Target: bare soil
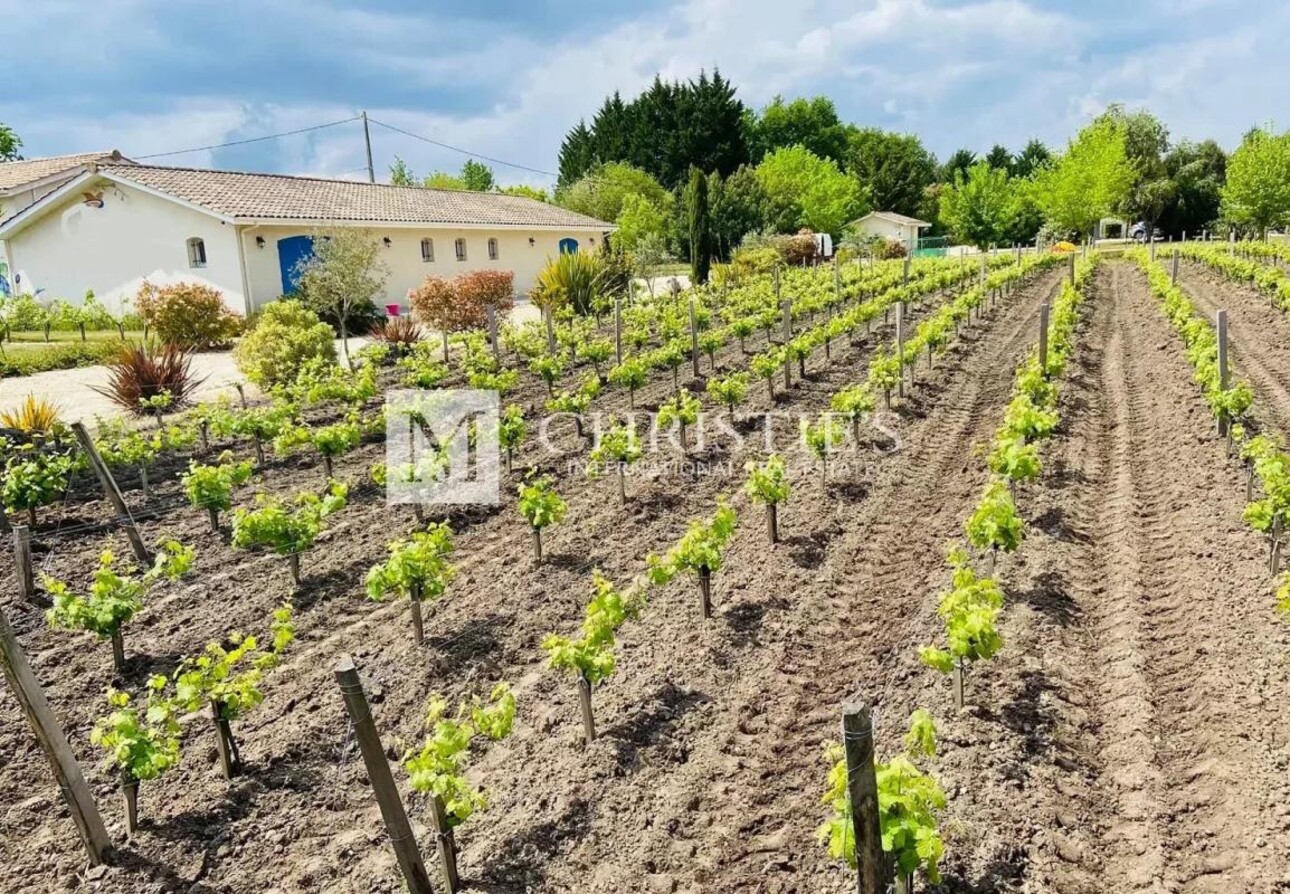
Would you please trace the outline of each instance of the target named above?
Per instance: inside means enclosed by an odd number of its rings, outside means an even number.
[[[500,507],[452,511],[460,573],[446,597],[428,609],[426,647],[414,647],[406,604],[363,599],[362,578],[393,537],[414,527],[410,512],[363,485],[302,563],[306,580],[294,595],[283,559],[235,551],[178,497],[178,461],[153,473],[160,482],[141,517],[147,539],[173,535],[198,547],[199,574],[160,589],[126,632],[130,687],[234,629],[259,631],[274,606],[294,596],[300,640],[267,681],[265,703],[234,726],[248,771],[230,785],[218,775],[214,732],[205,716],[189,718],[183,765],[141,791],[142,828],[114,867],[88,872],[44,759],[7,690],[0,694],[0,890],[28,892],[393,892],[402,888],[331,671],[340,653],[355,655],[391,758],[419,739],[423,702],[432,691],[459,698],[509,679],[521,703],[515,735],[478,753],[472,773],[493,803],[459,830],[464,887],[477,892],[842,892],[851,884],[814,838],[825,816],[823,743],[838,736],[840,702],[858,694],[875,703],[880,757],[894,752],[911,709],[928,706],[942,725],[944,750],[934,769],[950,794],[944,891],[1275,891],[1286,875],[1287,789],[1286,628],[1273,618],[1262,543],[1242,525],[1240,470],[1226,463],[1174,337],[1137,272],[1116,263],[1099,272],[1066,391],[1063,431],[1047,448],[1044,481],[1022,495],[1031,538],[1002,568],[1009,598],[1002,655],[968,679],[970,708],[954,713],[946,680],[917,663],[915,648],[936,636],[936,597],[948,580],[943,555],[986,480],[981,455],[1008,399],[1014,366],[1035,340],[1040,302],[1053,297],[1061,274],[1044,273],[972,325],[897,407],[877,420],[887,430],[830,470],[829,482],[795,445],[796,415],[824,410],[831,392],[859,378],[887,327],[811,359],[807,377],[772,403],[755,380],[746,413],[782,410],[769,437],[789,462],[794,493],[781,514],[782,543],[769,547],[762,513],[742,495],[743,462],[766,453],[765,423],[740,423],[745,440],[713,433],[690,467],[654,468],[628,480],[629,505],[619,507],[613,479],[587,482],[577,461],[586,448],[566,421],[552,431],[562,457],[522,450],[510,488],[531,465],[553,473],[570,507],[567,521],[544,536],[549,562],[535,569],[527,529],[507,496]],[[742,517],[726,566],[714,579],[715,617],[701,624],[695,582],[679,578],[621,631],[618,674],[593,695],[601,738],[584,749],[573,679],[547,669],[539,643],[548,632],[572,633],[580,622],[593,566],[623,584],[712,507],[726,493]],[[118,793],[87,737],[112,674],[108,644],[46,628],[37,610],[15,602],[11,583],[2,597],[118,841],[124,836]],[[36,557],[48,574],[82,581],[102,548],[128,552],[88,482],[77,482],[79,500],[41,520]],[[285,494],[321,484],[321,464],[303,457],[274,462],[260,487]],[[359,483],[384,450],[373,442],[338,462],[339,475]],[[423,852],[432,853],[425,803],[402,786]],[[656,406],[671,389],[665,373],[636,398],[638,410]],[[545,391],[528,376],[519,400],[536,411]],[[626,413],[627,398],[608,393],[599,411]],[[718,368],[742,363],[736,346],[718,354]]]

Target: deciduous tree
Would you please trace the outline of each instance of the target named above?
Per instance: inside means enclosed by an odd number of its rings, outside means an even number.
[[[1227,180],[1222,192],[1222,213],[1225,218],[1238,225],[1256,231],[1261,237],[1271,228],[1290,225],[1290,132],[1278,135],[1261,128],[1250,131],[1227,162]]]

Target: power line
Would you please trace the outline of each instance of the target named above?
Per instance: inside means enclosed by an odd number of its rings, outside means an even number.
[[[555,178],[557,174],[473,152],[438,141],[385,123],[369,116],[369,122],[409,137],[443,148],[493,163]]]
[[[131,156],[137,160],[143,160],[244,145],[260,142],[306,133],[349,123],[360,120],[360,116],[354,116],[349,118],[333,122],[306,127],[295,130],[218,144],[166,152]]]

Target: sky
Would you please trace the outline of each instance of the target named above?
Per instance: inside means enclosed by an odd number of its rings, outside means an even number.
[[[941,158],[962,146],[980,152],[999,142],[1015,150],[1033,136],[1058,147],[1110,102],[1147,107],[1163,119],[1175,139],[1212,137],[1231,149],[1251,126],[1290,120],[1290,4],[1279,0],[1083,0],[1079,3],[1012,0],[681,0],[677,2],[529,0],[442,3],[438,0],[99,0],[0,0],[0,46],[7,48],[0,90],[0,120],[18,131],[28,157],[116,148],[136,159],[350,119],[363,109],[377,121],[468,151],[465,155],[374,125],[370,136],[379,180],[397,154],[417,172],[458,169],[470,154],[515,163],[492,163],[499,183],[553,184],[561,137],[616,89],[632,97],[654,78],[685,79],[716,68],[735,84],[744,103],[759,109],[774,97],[828,95],[847,122],[915,133]],[[361,123],[354,121],[275,140],[157,157],[153,163],[359,178],[366,175]]]

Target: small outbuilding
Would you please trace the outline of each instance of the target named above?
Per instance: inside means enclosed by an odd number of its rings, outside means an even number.
[[[852,222],[849,227],[861,237],[880,238],[902,243],[908,247],[911,254],[917,249],[920,230],[931,227],[931,223],[893,212],[874,211]]]

